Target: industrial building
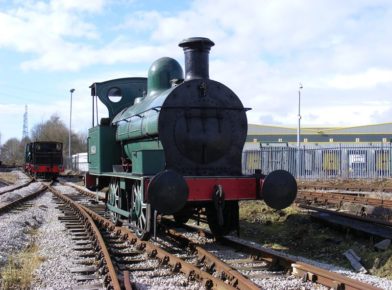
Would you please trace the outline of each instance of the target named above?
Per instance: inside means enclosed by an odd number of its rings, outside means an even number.
[[[350,127],[302,127],[300,137],[300,147],[297,147],[297,128],[249,124],[247,139],[243,154],[243,172],[250,175],[256,169],[261,169],[264,174],[281,168],[290,172],[299,179],[359,178],[370,179],[392,177],[392,123],[384,123],[371,125]]]
[[[392,140],[392,123],[384,123],[378,124],[360,126],[346,127],[301,127],[300,143],[305,143],[318,144],[327,143],[367,143],[367,144],[375,142],[380,143],[390,143]],[[247,143],[297,143],[297,127],[286,127],[266,125],[249,124],[248,128]]]

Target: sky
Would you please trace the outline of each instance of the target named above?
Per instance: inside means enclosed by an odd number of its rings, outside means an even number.
[[[301,92],[301,125],[306,126],[353,126],[388,122],[392,120],[392,0],[249,0],[245,1],[223,0],[208,1],[126,0],[0,0],[0,124],[1,144],[13,137],[21,139],[23,131],[23,116],[26,104],[28,108],[28,128],[30,133],[33,126],[46,121],[55,113],[69,126],[70,89],[74,87],[73,101],[72,130],[85,134],[91,125],[91,99],[89,86],[93,83],[121,77],[146,76],[151,62],[163,56],[174,57],[183,67],[184,57],[178,43],[185,38],[198,36],[207,37],[216,42],[210,53],[210,78],[222,82],[237,94],[245,106],[253,109],[247,113],[249,123],[295,127],[297,123],[299,83],[303,85]],[[101,105],[100,116],[107,114]]]

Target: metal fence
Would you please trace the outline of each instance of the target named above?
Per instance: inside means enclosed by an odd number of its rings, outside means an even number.
[[[333,178],[352,179],[369,179],[386,178],[391,177],[392,157],[391,153],[392,149],[391,143],[373,143],[368,145],[356,144],[316,145],[302,145],[298,151],[297,147],[289,145],[284,146],[270,145],[260,145],[260,149],[254,150],[244,150],[243,155],[242,168],[244,174],[253,174],[255,169],[261,169],[264,175],[274,170],[281,169],[287,170],[299,179],[329,179]],[[299,163],[297,168],[297,161]]]

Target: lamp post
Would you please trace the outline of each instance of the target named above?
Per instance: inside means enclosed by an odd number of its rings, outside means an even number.
[[[303,85],[300,83],[299,82],[298,97],[298,118],[297,137],[297,156],[296,160],[297,160],[296,164],[297,164],[296,168],[297,174],[297,178],[301,177],[300,176],[300,145],[301,123],[301,113],[300,109],[301,101],[301,90],[303,89]]]
[[[69,130],[69,146],[68,157],[70,164],[69,164],[71,167],[72,169],[71,148],[71,139],[72,121],[72,97],[75,90],[73,87],[71,90],[70,88],[70,113]]]

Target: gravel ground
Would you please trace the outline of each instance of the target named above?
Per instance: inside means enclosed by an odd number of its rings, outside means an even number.
[[[22,250],[31,243],[31,236],[28,234],[29,230],[37,228],[45,221],[45,209],[39,206],[42,199],[43,201],[43,196],[29,202],[34,205],[33,206],[22,211],[4,213],[0,217],[0,267],[4,266],[7,261],[10,254]]]
[[[40,255],[47,258],[35,272],[36,277],[35,282],[32,286],[32,289],[78,289],[81,284],[76,281],[74,278],[80,274],[71,274],[70,269],[79,266],[74,262],[79,259],[77,252],[71,249],[76,246],[75,243],[67,232],[63,223],[58,220],[58,216],[63,214],[57,209],[56,209],[52,199],[52,194],[45,195],[47,210],[47,218],[41,228],[38,236],[37,243],[40,248]],[[59,255],[59,249],[61,249],[61,255]],[[97,280],[93,283],[96,284]],[[82,283],[84,286],[86,283]]]
[[[300,256],[296,256],[285,254],[281,252],[277,253],[285,255],[293,260],[301,261],[330,271],[336,272],[353,279],[361,281],[383,289],[392,289],[392,280],[390,280],[366,274],[356,273],[347,269],[333,265],[319,262],[301,257]],[[246,243],[254,247],[260,247],[264,249],[266,248],[261,246],[256,243],[243,240],[233,236],[231,236],[230,239],[235,240],[239,240],[244,243]],[[278,289],[290,289],[288,288],[275,288]],[[272,252],[277,252],[273,250],[269,250]],[[266,288],[269,289],[271,288]]]
[[[303,282],[302,279],[282,272],[273,271],[267,270],[267,266],[266,269],[261,269],[257,271],[241,270],[238,272],[250,278],[252,282],[264,289],[284,290],[311,289],[327,290],[328,288],[320,285],[316,285],[310,282]],[[198,243],[203,244],[205,249],[209,251],[219,258],[226,262],[233,260],[239,260],[248,258],[249,255],[242,253],[231,248],[216,244],[213,240],[205,237],[201,237],[194,233],[188,233],[183,233],[183,235]],[[243,268],[255,266],[260,266],[260,262],[256,264],[252,263],[237,265],[233,263],[232,267],[238,266]]]
[[[55,206],[51,193],[45,193],[41,196],[29,202],[33,206],[22,211],[9,212],[0,216],[0,267],[4,265],[11,253],[20,251],[30,243],[32,238],[28,233],[31,228],[39,228],[38,234],[35,238],[36,243],[40,248],[39,254],[46,259],[35,272],[36,278],[34,284],[31,289],[77,289],[81,286],[75,281],[75,274],[70,273],[69,269],[77,266],[74,261],[78,259],[77,253],[71,249],[76,245],[71,239],[64,226],[57,218],[62,213]],[[200,284],[195,282],[189,282],[184,275],[173,275],[168,269],[160,268],[153,271],[131,271],[131,281],[136,283],[138,289],[200,289]],[[300,279],[277,272],[263,271],[253,273],[244,271],[243,274],[249,275],[255,283],[266,289],[325,289],[320,286],[304,283]],[[392,281],[364,274],[358,274],[351,271],[330,265],[320,263],[299,257],[291,257],[291,258],[337,272],[384,289],[392,289]],[[0,196],[0,202],[8,202],[17,196],[21,196],[36,190],[40,183],[34,183],[28,187]],[[240,259],[245,257],[241,254],[224,248],[215,248],[215,254],[219,257],[225,259]],[[157,268],[157,262],[150,261],[145,263],[135,265],[136,267]],[[69,193],[75,191],[68,187],[59,186],[60,190]],[[17,172],[20,176],[20,183],[27,182],[24,173]],[[200,238],[200,242],[207,243],[212,242],[205,238]],[[256,243],[246,242],[257,247]],[[61,248],[61,255],[58,254]]]
[[[163,266],[159,265],[159,261],[156,259],[150,259],[146,257],[146,253],[142,254],[131,258],[132,259],[137,259],[146,260],[144,262],[129,265],[133,268],[130,272],[130,279],[131,283],[134,283],[137,289],[140,290],[155,289],[153,290],[180,289],[197,290],[206,288],[197,281],[191,281],[182,273],[173,273],[168,266]],[[143,269],[145,270],[138,271],[138,269]]]
[[[10,254],[18,252],[27,247],[34,239],[35,243],[39,248],[39,255],[44,258],[44,261],[36,271],[34,283],[30,289],[79,289],[81,284],[74,279],[80,274],[70,273],[69,269],[74,268],[78,266],[75,262],[78,258],[77,252],[72,250],[76,243],[71,239],[64,226],[58,219],[58,216],[63,214],[59,210],[55,208],[56,204],[53,202],[52,193],[47,192],[42,194],[41,196],[29,202],[32,206],[22,211],[17,211],[11,212],[1,215],[0,220],[0,259],[0,267],[5,265]],[[39,186],[39,183],[35,183],[28,187],[17,191],[17,195],[26,193]],[[38,229],[38,234],[33,238],[29,233],[31,228]],[[96,284],[97,280],[90,283]]]

